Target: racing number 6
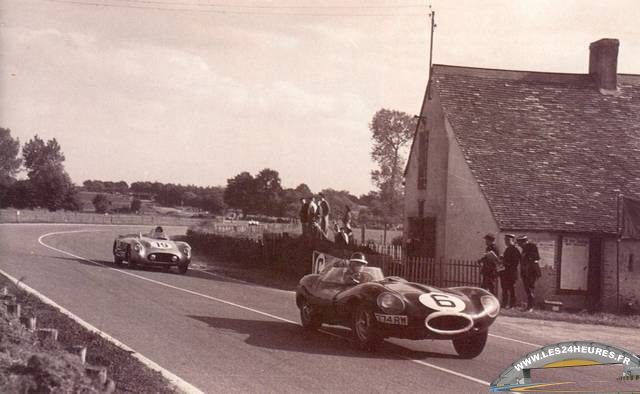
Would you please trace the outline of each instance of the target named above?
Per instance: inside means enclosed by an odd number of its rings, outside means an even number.
[[[438,306],[445,308],[454,308],[456,307],[456,303],[454,301],[450,300],[448,296],[444,294],[430,294],[431,297]]]
[[[464,301],[454,295],[437,292],[433,292],[420,295],[419,300],[422,304],[433,310],[454,313],[463,311],[466,307],[466,305]]]

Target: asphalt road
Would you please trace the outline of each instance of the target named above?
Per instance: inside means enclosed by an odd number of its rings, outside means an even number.
[[[205,392],[212,393],[299,393],[380,392],[487,393],[489,383],[514,360],[544,345],[571,340],[587,340],[610,344],[638,352],[640,347],[637,330],[500,317],[492,327],[486,349],[474,360],[459,359],[449,341],[423,341],[389,340],[374,354],[359,351],[349,342],[349,330],[325,326],[321,332],[309,333],[301,329],[293,293],[240,282],[193,269],[186,276],[154,270],[115,268],[112,263],[111,246],[116,234],[134,231],[149,231],[146,227],[56,225],[8,225],[0,225],[0,269],[18,278],[94,326],[102,330]],[[586,388],[611,390],[620,384],[614,380],[621,372],[621,366],[561,369],[533,375],[533,380],[579,382]],[[627,390],[640,390],[640,382],[624,382]],[[181,233],[185,228],[169,228],[169,232]]]

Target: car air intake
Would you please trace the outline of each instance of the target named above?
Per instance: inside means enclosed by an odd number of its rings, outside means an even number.
[[[176,255],[169,253],[154,253],[154,254],[156,257],[157,258],[153,261],[160,262],[174,262],[176,261],[172,261],[172,257]]]
[[[425,321],[426,327],[437,334],[448,335],[454,335],[463,333],[470,330],[473,326],[473,322],[471,318],[464,314],[453,314],[445,312],[435,312],[428,316]]]

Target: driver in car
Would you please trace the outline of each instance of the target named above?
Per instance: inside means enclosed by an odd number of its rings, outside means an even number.
[[[168,238],[164,232],[163,228],[161,226],[157,226],[156,228],[151,231],[150,236],[151,238],[160,239],[168,239]]]
[[[371,279],[371,275],[363,271],[368,264],[364,254],[359,252],[354,252],[349,260],[347,269],[344,275],[344,283],[351,284],[358,284],[366,281]]]

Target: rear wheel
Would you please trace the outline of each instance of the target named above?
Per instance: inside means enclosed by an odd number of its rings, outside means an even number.
[[[379,333],[378,331],[375,317],[371,311],[364,305],[358,305],[353,313],[352,330],[358,347],[364,350],[371,351],[375,350],[376,348],[384,339]]]
[[[461,338],[453,339],[452,341],[455,349],[459,356],[463,358],[468,359],[474,358],[481,354],[486,344],[487,339],[488,335],[488,330],[484,330]]]
[[[302,298],[300,302],[300,312],[301,322],[304,329],[311,330],[317,330],[322,324],[321,318],[315,310],[313,306],[310,304],[306,298]]]

